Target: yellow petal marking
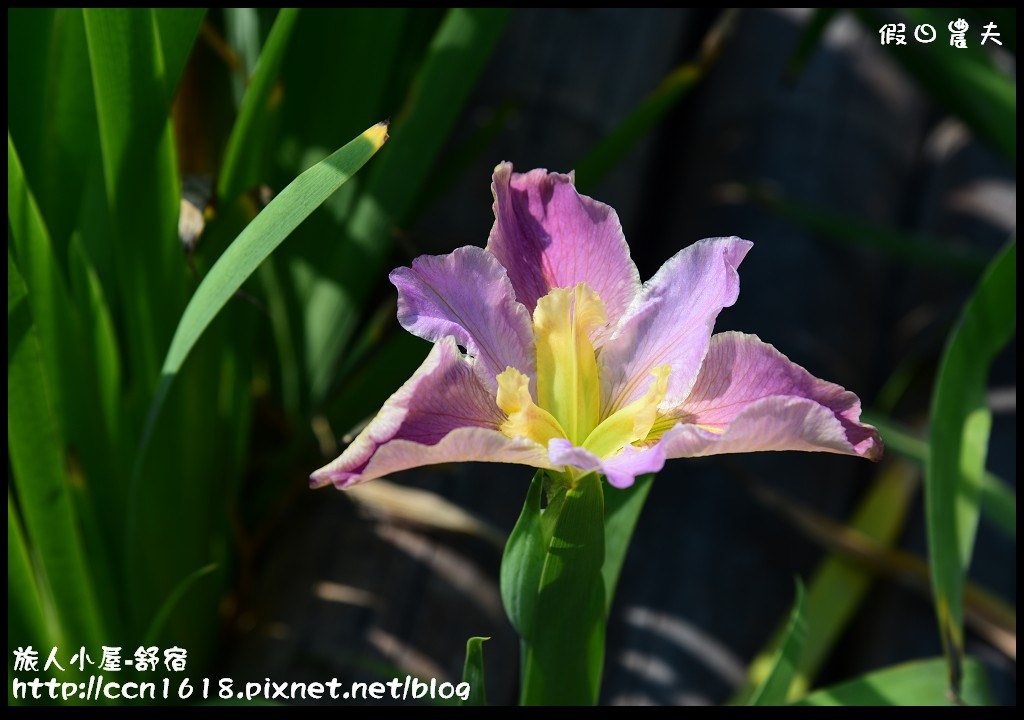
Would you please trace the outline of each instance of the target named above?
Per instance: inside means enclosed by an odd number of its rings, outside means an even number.
[[[647,439],[657,416],[657,409],[666,394],[669,375],[671,368],[666,364],[654,368],[651,373],[653,379],[644,395],[611,415],[598,425],[585,440],[583,447],[601,458],[605,458],[616,454],[625,446],[639,440]]]
[[[555,437],[564,438],[565,434],[558,422],[549,412],[534,403],[529,390],[529,378],[511,366],[496,376],[498,387],[496,401],[500,409],[507,414],[508,418],[501,426],[501,431],[509,437],[528,437],[546,448],[550,439]]]
[[[590,335],[607,322],[605,305],[596,292],[585,283],[579,283],[573,288],[556,288],[538,300],[534,313],[534,334],[537,356],[537,387],[538,405],[548,410],[565,432],[565,436],[575,445],[580,445],[600,422],[600,393],[596,358]]]

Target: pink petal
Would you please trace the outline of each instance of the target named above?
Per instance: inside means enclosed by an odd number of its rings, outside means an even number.
[[[863,456],[876,461],[881,457],[883,446],[875,428],[860,422],[860,402],[856,395],[835,384],[817,378],[756,336],[731,332],[715,335],[690,396],[672,415],[681,423],[665,433],[663,440],[669,458],[735,452],[774,450],[823,451]],[[704,428],[723,430],[719,435]]]
[[[574,446],[567,439],[551,439],[548,446],[548,458],[552,464],[572,467],[585,472],[593,470],[605,476],[611,485],[618,488],[626,488],[634,483],[636,476],[648,473],[656,473],[662,469],[666,458],[665,448],[659,443],[649,447],[628,446],[615,456],[603,459],[583,448]]]
[[[469,246],[458,249],[448,255],[420,256],[414,260],[411,268],[401,267],[390,273],[390,280],[399,290],[398,318],[403,327],[416,335],[434,342],[450,335],[473,356],[478,358],[477,368],[486,389],[493,395],[497,390],[495,376],[511,366],[531,377],[535,377],[532,322],[527,309],[517,302],[505,270],[494,256],[481,248]]]
[[[587,282],[600,296],[606,306],[610,322],[616,322],[640,290],[639,275],[631,259],[616,212],[608,206],[577,193],[572,175],[552,173],[539,169],[523,174],[513,173],[511,163],[501,163],[494,171],[492,186],[495,219],[487,247],[507,269],[518,300],[532,313],[538,299],[556,287],[573,287],[579,282]]]
[[[486,461],[528,464],[537,467],[550,467],[544,449],[532,441],[508,438],[497,429],[505,418],[496,405],[493,397],[482,385],[471,361],[460,354],[453,337],[448,336],[437,342],[419,369],[384,405],[378,414],[341,455],[311,476],[311,486],[318,487],[333,482],[338,488],[346,488],[386,474],[414,467],[445,462],[466,461]]]
[[[599,358],[601,371],[602,417],[606,417],[634,400],[645,392],[649,375],[655,367],[668,363],[672,368],[663,408],[675,407],[688,395],[707,351],[716,318],[722,309],[732,305],[738,297],[739,283],[737,268],[753,243],[734,237],[702,240],[682,250],[663,265],[651,280],[644,284],[642,293],[623,317],[610,340],[601,347]]]

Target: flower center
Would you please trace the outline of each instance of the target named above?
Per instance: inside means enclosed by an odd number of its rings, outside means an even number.
[[[538,300],[534,313],[534,334],[537,374],[535,403],[529,388],[529,378],[514,368],[508,368],[497,376],[498,385],[497,404],[509,416],[501,431],[510,436],[525,436],[545,446],[551,438],[566,438],[574,445],[587,449],[600,457],[614,455],[627,445],[646,438],[655,420],[658,405],[665,395],[670,367],[664,364],[653,371],[654,379],[645,395],[604,419],[600,405],[600,386],[595,349],[591,338],[607,321],[605,306],[598,294],[584,282],[572,288],[556,288]]]
[[[585,283],[579,283],[573,289],[557,288],[538,300],[534,315],[534,335],[537,358],[537,396],[539,405],[550,412],[565,431],[567,438],[575,445],[581,445],[600,420],[600,390],[595,352],[590,336],[607,322],[605,305],[596,292]]]

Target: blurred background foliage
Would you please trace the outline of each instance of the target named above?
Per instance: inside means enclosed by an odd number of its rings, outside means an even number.
[[[309,493],[305,482],[416,368],[429,346],[398,329],[388,271],[419,254],[485,242],[490,223],[489,170],[499,161],[576,173],[579,188],[618,209],[642,277],[699,237],[736,234],[755,240],[738,305],[724,313],[718,327],[756,332],[812,371],[858,392],[889,448],[877,467],[836,457],[733,458],[670,464],[650,490],[611,614],[603,702],[944,702],[952,686],[969,702],[1015,703],[1015,10],[718,11],[244,10],[8,10],[8,203],[9,681],[15,646],[99,652],[99,646],[187,648],[190,677],[375,680],[402,674],[458,678],[467,636],[484,635],[489,701],[515,698],[515,640],[497,601],[497,559],[525,495],[529,474],[488,466],[428,469],[345,494]],[[231,243],[290,229],[272,219],[302,203],[283,191],[295,177],[387,117],[391,141],[279,245],[205,327],[182,316]],[[959,16],[971,23],[964,52],[946,45],[946,24]],[[908,45],[880,46],[879,27],[905,22]],[[168,351],[176,331],[202,337],[174,363]],[[935,44],[915,43],[912,29],[923,22],[939,29]],[[979,45],[981,27],[996,22],[1003,45]],[[807,591],[793,609],[792,576],[804,576]],[[279,213],[258,214],[280,194]]]

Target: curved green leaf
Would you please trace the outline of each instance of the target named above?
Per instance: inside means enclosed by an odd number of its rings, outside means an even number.
[[[547,546],[541,530],[541,500],[544,482],[544,470],[537,470],[531,483],[523,509],[506,543],[500,567],[500,590],[504,609],[512,625],[521,637],[525,637],[532,625],[544,556]]]
[[[925,467],[926,514],[929,554],[940,634],[949,664],[950,688],[955,693],[959,692],[963,646],[963,592],[977,528],[981,480],[984,474],[991,414],[986,405],[985,393],[989,365],[1016,332],[1016,244],[1014,239],[990,265],[950,337],[942,358],[933,396],[928,456]]]
[[[377,152],[387,139],[387,123],[378,123],[319,163],[298,176],[244,229],[220,257],[200,284],[182,315],[163,364],[160,383],[153,401],[143,438],[141,456],[144,452],[154,422],[171,382],[195,343],[226,303],[256,269],[302,221],[348,180]]]

